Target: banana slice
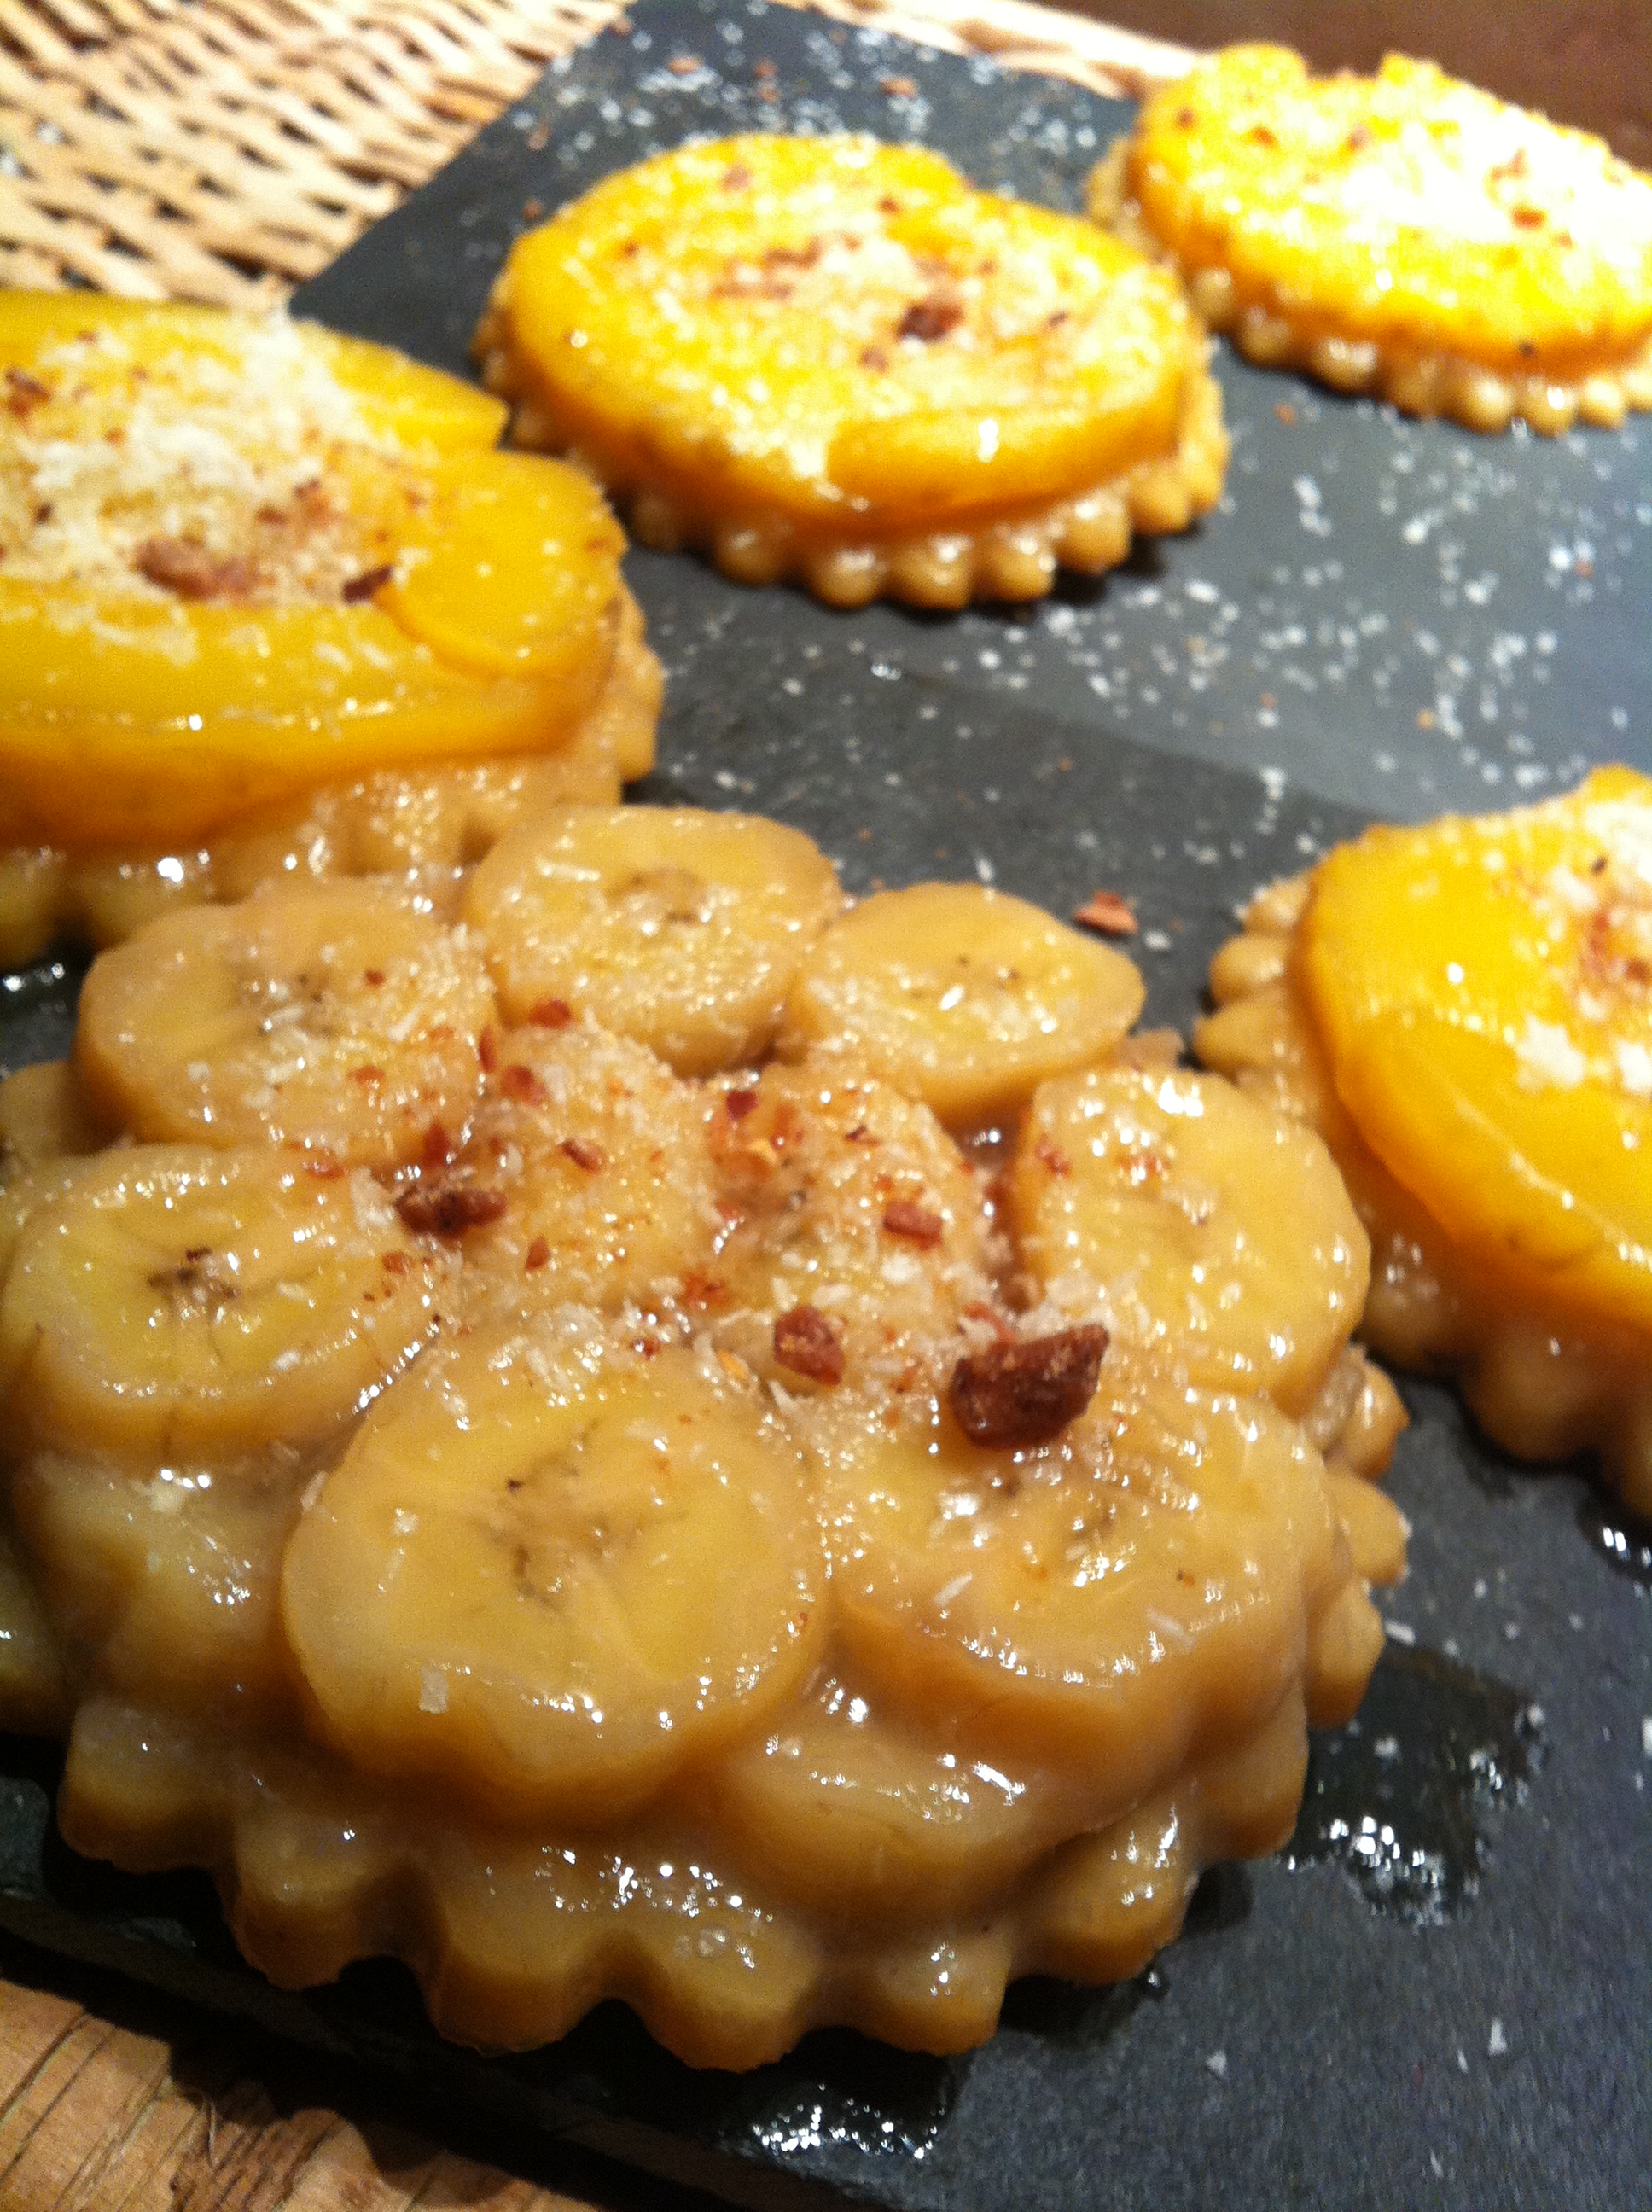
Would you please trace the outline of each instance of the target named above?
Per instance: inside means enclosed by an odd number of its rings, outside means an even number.
[[[291,1716],[295,1700],[277,1600],[282,1547],[299,1510],[299,1495],[311,1467],[297,1452],[278,1448],[236,1462],[131,1464],[88,1455],[43,1452],[23,1462],[13,1480],[17,1522],[53,1620],[68,1644],[88,1656],[98,1681],[119,1693],[179,1704],[193,1712],[257,1723]]]
[[[483,1183],[507,1194],[504,1213],[467,1237],[465,1249],[467,1310],[506,1313],[532,1304],[576,1302],[608,1310],[689,1276],[706,1285],[717,1270],[716,1243],[726,1233],[707,1132],[713,1103],[640,1045],[587,1025],[553,1030],[537,1026],[504,1031],[489,1052],[493,1062],[466,1160]]]
[[[93,1110],[72,1063],[62,1060],[39,1062],[21,1069],[0,1080],[0,1175],[7,1165],[27,1169],[62,1158],[88,1155],[106,1144],[111,1132]]]
[[[981,1120],[1020,1107],[1042,1079],[1097,1060],[1118,1043],[1139,1015],[1145,995],[1139,971],[1118,953],[1062,926],[1041,910],[1006,895],[971,884],[927,884],[867,897],[825,933],[808,957],[787,1000],[779,1049],[793,1058],[812,1046],[843,1052],[954,1123]]]
[[[76,1179],[76,1162],[98,1150],[108,1135],[93,1114],[70,1063],[53,1060],[26,1067],[0,1081],[0,1279],[3,1276],[28,1216],[35,1207],[61,1196]]]
[[[448,1288],[444,1259],[420,1248],[368,1177],[322,1177],[264,1154],[180,1146],[118,1148],[80,1166],[66,1194],[29,1214],[0,1302],[0,1372],[14,1376],[13,1412],[34,1435],[72,1447],[123,1447],[162,1454],[314,1437],[367,1398],[427,1340]]]
[[[768,1048],[799,961],[843,902],[832,866],[802,833],[758,817],[684,810],[580,807],[560,810],[541,824],[506,838],[477,870],[465,902],[465,919],[483,934],[501,1000],[513,1021],[527,1022],[547,1000],[592,1016],[605,1028],[647,1043],[681,1074],[697,1074],[745,1062]]]
[[[844,1647],[886,1694],[936,1725],[951,1725],[1020,1760],[1038,1759],[1089,1776],[1103,1796],[1096,1819],[1121,1814],[1198,1755],[1256,1729],[1299,1677],[1308,1630],[1345,1583],[1349,1567],[1317,1456],[1297,1427],[1261,1401],[1210,1397],[1108,1359],[1092,1407],[1054,1443],[1015,1451],[971,1447],[943,1414],[912,1419],[892,1432],[882,1419],[868,1422],[859,1452],[842,1452],[826,1479],[835,1605]]]
[[[1291,1413],[1309,1403],[1358,1322],[1369,1282],[1370,1244],[1326,1146],[1309,1129],[1253,1102],[1220,1078],[1184,1071],[1150,1072],[1115,1067],[1044,1085],[1022,1132],[1012,1179],[1012,1204],[1022,1257],[1063,1310],[1098,1315],[1118,1338],[1172,1363],[1200,1388],[1266,1394]]]
[[[33,1169],[0,1155],[0,1282],[3,1282],[31,1215],[52,1206],[70,1191],[78,1179],[82,1163],[75,1159],[51,1161]],[[3,1354],[0,1352],[0,1384],[3,1383],[7,1371]]]
[[[862,1389],[911,1388],[914,1363],[933,1388],[945,1378],[931,1371],[938,1358],[956,1359],[960,1319],[969,1310],[989,1308],[998,1253],[982,1184],[929,1109],[884,1083],[829,1061],[809,1060],[796,1067],[772,1064],[756,1082],[738,1082],[724,1091],[712,1121],[712,1146],[720,1173],[725,1236],[713,1270],[719,1340],[793,1395],[843,1381]]]
[[[781,1894],[844,1918],[958,1911],[976,1905],[1087,1822],[1088,1793],[1071,1778],[974,1747],[890,1711],[870,1686],[832,1671],[805,1698],[778,1716],[767,1735],[747,1743],[701,1778],[698,1794],[747,1865],[764,1869]]]
[[[371,884],[342,883],[299,885],[228,908],[193,908],[165,917],[94,963],[82,989],[76,1063],[94,1103],[143,1139],[199,1139],[219,1145],[300,1146],[336,1161],[382,1166],[417,1158],[434,1121],[456,1137],[466,1127],[481,1083],[477,1037],[493,1013],[493,994],[478,954],[462,937]]]
[[[802,1684],[824,1635],[823,1565],[800,1459],[774,1419],[685,1348],[665,1348],[653,1361],[592,1342],[588,1316],[576,1315],[564,1334],[550,1317],[478,1333],[387,1395],[307,1513],[287,1547],[283,1613],[320,1729],[361,1765],[392,1775],[436,1776],[511,1817],[556,1810],[584,1823],[640,1804],[683,1765],[757,1725]]]

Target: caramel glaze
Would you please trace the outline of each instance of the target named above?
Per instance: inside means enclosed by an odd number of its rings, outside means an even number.
[[[1095,1402],[1052,1442],[978,1451],[947,1426],[946,1382],[963,1357],[1041,1334],[1043,1291],[1017,1250],[1002,1164],[1016,1152],[1018,1117],[955,1139],[926,1109],[835,1059],[688,1081],[556,1007],[536,1032],[478,1033],[476,1114],[430,1158],[322,1185],[384,1262],[399,1333],[377,1404],[276,1436],[179,1449],[122,1444],[117,1402],[97,1443],[29,1346],[44,1237],[102,1233],[73,1212],[77,1158],[112,1135],[69,1068],[32,1072],[0,1089],[9,1273],[0,1304],[12,1487],[0,1571],[0,1722],[70,1735],[59,1817],[70,1844],[134,1870],[208,1867],[248,1959],[284,1986],[331,1979],[354,1957],[390,1952],[410,1964],[441,2033],[485,2047],[521,2047],[558,2036],[603,1996],[620,1995],[689,2063],[745,2068],[776,2056],[811,2025],[846,2021],[902,2045],[944,2053],[989,2035],[1010,1977],[1038,1971],[1096,1983],[1134,1974],[1175,1933],[1203,1868],[1283,1843],[1300,1802],[1308,1725],[1339,1723],[1357,1705],[1382,1639],[1365,1583],[1401,1571],[1404,1525],[1375,1487],[1402,1419],[1394,1392],[1356,1351],[1339,1348],[1294,1422],[1261,1399],[1208,1397],[1123,1346],[1107,1353]],[[365,1771],[331,1732],[282,1580],[293,1536],[361,1437],[410,1401],[398,1364],[440,1382],[489,1342],[531,1368],[540,1345],[602,1346],[657,1376],[697,1362],[698,1389],[772,1433],[815,1487],[842,1600],[824,1589],[797,1686],[614,1809],[486,1811],[418,1751]],[[1060,1656],[1093,1581],[1141,1647],[1114,1694],[1096,1669],[1072,1722]],[[137,1259],[178,1312],[232,1300],[234,1267],[190,1252],[177,1268]],[[629,1205],[669,1175],[675,1269],[640,1284]],[[924,1516],[979,1568],[926,1595]],[[487,1197],[452,1223],[392,1200],[427,1184]],[[522,1210],[544,1203],[585,1256],[572,1275]],[[161,1152],[118,1141],[94,1158],[100,1188]],[[1169,1069],[1174,1039],[1127,1040],[1119,1061]],[[420,1514],[397,1507],[397,1541],[414,1542]],[[807,1304],[823,1328],[780,1327]],[[1045,1618],[1041,1577],[1062,1595]]]

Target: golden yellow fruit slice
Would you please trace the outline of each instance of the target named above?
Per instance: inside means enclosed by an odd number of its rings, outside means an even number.
[[[1011,1753],[1084,1774],[1110,1797],[1096,1816],[1125,1810],[1202,1752],[1254,1730],[1300,1676],[1308,1632],[1347,1573],[1320,1460],[1295,1426],[1263,1401],[1218,1398],[1123,1370],[1110,1354],[1092,1408],[1053,1443],[1013,1451],[970,1446],[945,1417],[868,1430],[859,1451],[845,1451],[827,1478],[835,1601],[845,1645],[887,1697]]]
[[[853,137],[798,139],[762,135],[684,147],[613,176],[516,246],[505,276],[510,337],[562,433],[622,483],[679,482],[722,504],[911,529],[1082,489],[1172,446],[1183,373],[1187,316],[1175,287],[1139,258],[1070,217],[975,191],[936,154]]]
[[[1301,929],[1301,981],[1340,1098],[1363,1136],[1399,1182],[1494,1280],[1534,1291],[1571,1312],[1645,1328],[1652,1318],[1652,781],[1625,769],[1604,769],[1563,799],[1501,817],[1445,819],[1418,830],[1375,830],[1322,863]]]
[[[369,1178],[321,1177],[260,1152],[119,1146],[79,1167],[65,1194],[29,1213],[0,1301],[0,1370],[11,1378],[13,1417],[28,1431],[65,1446],[188,1452],[314,1437],[365,1400],[428,1340],[444,1289],[445,1263],[421,1249]]]
[[[805,962],[787,1002],[780,1049],[795,1057],[810,1047],[840,1053],[932,1107],[945,1121],[967,1123],[1017,1109],[1042,1079],[1101,1059],[1125,1035],[1144,1004],[1144,986],[1134,965],[1108,947],[1059,924],[1041,909],[991,889],[967,884],[928,884],[865,898],[824,933]]]
[[[1048,1084],[1038,1091],[1019,1139],[1011,1188],[1020,1254],[1056,1304],[1078,1317],[1103,1319],[1115,1337],[1174,1365],[1202,1389],[1266,1394],[1287,1412],[1301,1412],[1314,1397],[1359,1319],[1369,1281],[1369,1243],[1329,1152],[1310,1129],[1248,1098],[1218,1076],[1114,1067]]]
[[[260,427],[267,436],[292,428],[293,386],[304,386],[313,407],[338,406],[332,388],[345,395],[370,432],[412,450],[482,451],[495,445],[507,411],[495,398],[394,349],[276,313],[256,319],[183,302],[143,302],[98,294],[0,289],[0,359],[48,386],[45,393],[21,392],[20,418],[39,423],[39,408],[52,398],[52,377],[73,371],[76,404],[97,408],[99,428],[125,428],[135,370],[146,386],[160,382],[188,404],[213,410],[244,397],[243,377],[261,369],[258,403],[268,411]]]
[[[515,246],[474,342],[489,386],[514,399],[517,442],[575,453],[629,507],[638,535],[659,550],[707,544],[725,574],[753,585],[795,576],[834,605],[861,605],[885,592],[922,605],[958,607],[977,596],[1023,599],[1048,592],[1060,563],[1096,574],[1126,557],[1133,530],[1180,530],[1218,498],[1228,454],[1219,390],[1206,368],[1206,338],[1175,283],[1145,258],[1068,216],[975,191],[935,154],[852,137],[786,138],[767,134],[681,148],[608,179]]]
[[[594,699],[610,654],[592,650],[616,599],[616,563],[624,549],[624,536],[589,480],[522,453],[468,453],[433,476],[431,496],[400,532],[393,574],[384,586],[377,604],[445,663],[490,677],[532,677],[568,699],[569,722]]]
[[[76,850],[23,844],[0,850],[0,967],[24,965],[61,933],[100,947],[122,941],[161,913],[203,902],[229,902],[271,883],[321,876],[356,875],[472,865],[511,828],[555,806],[573,803],[617,804],[623,784],[647,773],[654,761],[654,733],[663,692],[663,672],[644,642],[641,611],[623,586],[617,599],[616,642],[601,690],[555,750],[412,769],[386,769],[328,785],[240,818],[204,846],[175,851]]]
[[[390,1774],[440,1778],[511,1816],[556,1809],[584,1822],[626,1809],[655,1793],[678,1768],[756,1725],[802,1684],[824,1632],[823,1565],[800,1459],[771,1416],[687,1349],[664,1349],[652,1360],[592,1341],[586,1316],[562,1330],[551,1320],[481,1331],[386,1395],[289,1540],[283,1576],[283,1613],[319,1727],[363,1767]]]
[[[420,1158],[435,1122],[448,1140],[462,1138],[481,1088],[480,1038],[495,1004],[478,951],[385,888],[339,881],[282,889],[233,908],[192,908],[163,917],[95,961],[82,987],[76,1062],[92,1098],[143,1139],[301,1147],[334,1161],[381,1166]]]
[[[803,833],[756,817],[677,808],[563,807],[503,840],[477,869],[465,899],[465,919],[482,935],[502,1004],[511,1020],[527,1023],[549,1002],[648,1045],[681,1074],[698,1074],[747,1061],[768,1047],[797,969],[820,931],[840,910],[843,897],[830,863]]]
[[[1606,142],[1503,103],[1422,62],[1390,55],[1375,76],[1312,77],[1300,56],[1278,46],[1230,47],[1149,98],[1124,157],[1122,175],[1097,178],[1094,204],[1123,185],[1133,218],[1181,265],[1202,312],[1237,328],[1241,344],[1259,358],[1295,361],[1351,389],[1378,386],[1400,405],[1500,428],[1516,411],[1546,431],[1564,428],[1582,408],[1592,420],[1620,421],[1625,404],[1652,405],[1652,180],[1615,157]]]
[[[0,293],[0,365],[9,380],[0,438],[0,759],[8,793],[8,839],[133,848],[196,840],[255,808],[374,768],[558,746],[591,705],[612,658],[621,538],[596,489],[574,470],[488,451],[500,420],[497,402],[386,351],[276,318],[106,302],[91,308]]]

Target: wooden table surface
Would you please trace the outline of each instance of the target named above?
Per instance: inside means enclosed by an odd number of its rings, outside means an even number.
[[[393,2087],[357,2077],[242,2026],[0,1938],[0,2212],[705,2212],[711,2201],[696,2193],[610,2169],[570,2148],[561,2156],[539,2146],[516,2146],[517,2158],[467,2139],[464,2114],[420,2112],[418,2126],[396,2104]],[[539,2165],[557,2155],[558,2172],[531,2179],[508,2167]],[[433,2126],[456,2148],[444,2148],[424,2131]]]

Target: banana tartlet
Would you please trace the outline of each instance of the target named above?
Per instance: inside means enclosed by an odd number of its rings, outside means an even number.
[[[1624,768],[1603,768],[1568,797],[1513,813],[1369,832],[1304,877],[1263,892],[1212,967],[1217,1010],[1194,1030],[1200,1058],[1265,1102],[1319,1130],[1338,1162],[1372,1240],[1374,1269],[1362,1333],[1379,1355],[1401,1365],[1455,1373],[1482,1428],[1517,1457],[1544,1461],[1594,1449],[1631,1507],[1652,1515],[1652,781]]]
[[[831,605],[858,607],[884,594],[933,608],[1043,596],[1060,565],[1098,574],[1126,557],[1133,532],[1180,531],[1219,497],[1228,453],[1218,389],[1205,365],[1206,339],[1173,277],[1079,219],[975,191],[937,154],[852,137],[798,139],[763,134],[684,147],[609,178],[513,247],[474,342],[488,386],[513,401],[515,441],[569,453],[623,504],[636,537],[661,550],[704,545],[727,576],[756,585],[796,578]]]
[[[750,2067],[827,2021],[943,2052],[990,2035],[1009,1976],[1037,1970],[1095,1982],[1130,1975],[1175,1933],[1203,1866],[1278,1846],[1297,1812],[1309,1725],[1350,1716],[1382,1643],[1366,1584],[1402,1571],[1405,1524],[1376,1484],[1401,1421],[1394,1393],[1347,1341],[1366,1291],[1367,1242],[1319,1138],[1132,1028],[1143,987],[1128,961],[1009,896],[940,884],[845,903],[831,866],[801,834],[753,817],[577,806],[510,833],[471,872],[446,919],[396,879],[305,884],[164,916],[93,964],[72,1057],[0,1083],[0,1367],[12,1504],[0,1528],[0,1723],[69,1735],[58,1818],[74,1847],[134,1869],[209,1867],[248,1959],[283,1985],[318,1983],[372,1952],[407,1960],[443,2033],[489,2048],[548,2041],[611,1995],[690,2063]]]
[[[1505,103],[1420,61],[1390,55],[1375,76],[1311,77],[1301,56],[1281,46],[1230,47],[1147,99],[1136,129],[1092,173],[1088,203],[1098,222],[1179,268],[1200,314],[1260,364],[1305,369],[1345,392],[1375,392],[1410,414],[1449,416],[1476,429],[1498,432],[1516,418],[1552,434],[1581,420],[1615,427],[1631,409],[1652,408],[1652,179],[1615,157],[1604,141]]]
[[[72,295],[0,293],[0,965],[20,965],[60,933],[109,944],[166,907],[241,896],[264,878],[451,867],[476,859],[507,828],[550,804],[612,800],[651,764],[661,679],[618,567],[623,537],[587,478],[556,464],[494,450],[506,413],[497,399],[395,353],[308,324]]]

